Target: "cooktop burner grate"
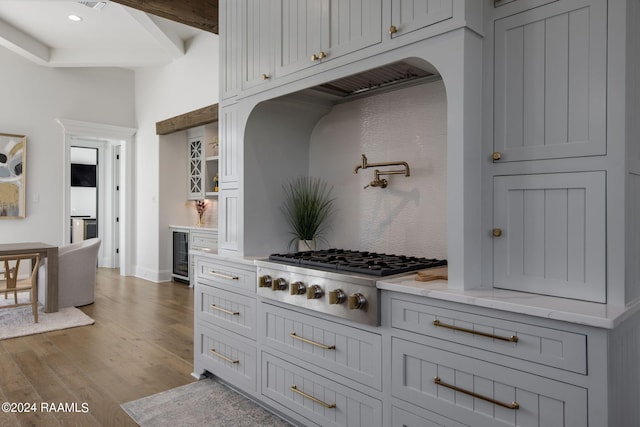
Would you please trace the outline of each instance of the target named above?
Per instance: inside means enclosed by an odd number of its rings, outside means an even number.
[[[269,260],[303,267],[328,269],[377,276],[385,276],[443,266],[447,266],[447,261],[409,256],[339,249],[329,249],[325,250],[277,254],[269,255]]]

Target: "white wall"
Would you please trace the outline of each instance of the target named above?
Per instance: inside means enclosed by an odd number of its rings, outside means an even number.
[[[32,241],[39,241],[59,245],[63,243],[63,231],[59,227],[63,222],[63,168],[64,148],[63,129],[54,119],[61,118],[128,127],[135,127],[134,90],[134,73],[130,70],[106,68],[82,68],[72,69],[43,67],[30,62],[0,46],[0,93],[3,99],[0,103],[0,132],[27,135],[26,192],[26,218],[18,220],[0,220],[0,243]]]
[[[333,192],[337,211],[327,236],[330,246],[335,247],[447,259],[447,109],[445,89],[442,80],[368,97],[348,103],[336,105],[331,112],[321,119],[312,134],[309,156],[309,175],[322,177],[334,187]],[[370,168],[353,173],[355,166],[359,164],[363,153],[367,156],[369,163],[405,161],[410,165],[410,176],[396,175],[381,177],[390,181],[387,188],[364,188],[374,177],[374,170],[402,170],[401,166]]]
[[[170,269],[169,261],[168,226],[174,222],[174,217],[159,212],[175,212],[175,206],[184,204],[186,200],[186,185],[160,186],[168,180],[185,180],[186,158],[182,166],[176,158],[175,173],[165,168],[169,153],[161,155],[160,151],[168,148],[166,142],[160,143],[160,139],[155,130],[155,123],[162,120],[213,104],[218,103],[218,35],[204,33],[195,38],[188,44],[186,56],[164,67],[140,69],[135,72],[135,93],[138,130],[136,137],[136,188],[137,200],[135,238],[137,243],[135,265],[135,275],[149,280],[158,281],[167,280]]]

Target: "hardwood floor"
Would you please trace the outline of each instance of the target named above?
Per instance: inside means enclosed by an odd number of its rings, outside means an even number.
[[[93,325],[0,341],[0,402],[36,403],[37,412],[15,414],[0,412],[0,426],[136,426],[121,408],[120,404],[192,382],[193,354],[193,290],[180,283],[154,283],[135,278],[119,276],[115,270],[98,269],[95,303],[80,309],[96,321]],[[59,409],[61,404],[75,410],[71,412],[41,412],[43,402]]]

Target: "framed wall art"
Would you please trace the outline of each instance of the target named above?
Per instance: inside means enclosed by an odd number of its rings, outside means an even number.
[[[0,219],[25,218],[26,154],[26,136],[0,133]]]

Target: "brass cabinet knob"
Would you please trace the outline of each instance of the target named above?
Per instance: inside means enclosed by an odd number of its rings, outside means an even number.
[[[396,26],[392,25],[391,25],[388,31],[390,35],[392,35],[398,32],[398,30]]]
[[[495,161],[501,160],[502,156],[502,153],[500,152],[493,152],[492,155],[492,160]]]
[[[493,238],[494,237],[501,237],[502,235],[502,229],[498,228],[494,228],[492,231]]]
[[[267,80],[271,77],[267,74],[263,73],[262,75],[261,73],[261,79],[263,80]]]
[[[327,54],[323,51],[321,51],[318,55],[318,59],[323,59],[327,57]]]
[[[312,54],[310,58],[312,62],[313,61],[317,61],[319,58],[316,54]]]

